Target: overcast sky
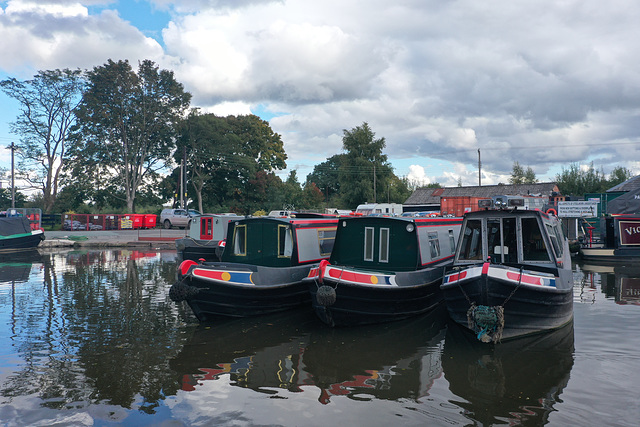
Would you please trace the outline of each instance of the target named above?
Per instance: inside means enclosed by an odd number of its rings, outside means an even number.
[[[301,182],[316,164],[341,151],[343,131],[368,122],[376,136],[386,138],[386,153],[397,175],[428,183],[478,185],[478,148],[482,159],[482,184],[507,183],[514,161],[532,168],[540,180],[549,181],[570,163],[590,164],[607,172],[620,165],[640,174],[640,2],[580,0],[319,0],[124,0],[116,1],[100,0],[0,1],[0,78],[30,79],[37,70],[64,68],[90,69],[111,60],[128,59],[136,69],[139,60],[150,59],[173,72],[193,96],[192,105],[220,115],[253,113],[265,119],[282,137],[288,157],[288,170],[297,169]],[[0,148],[18,138],[9,133],[8,124],[17,118],[17,103],[0,93]],[[8,166],[10,150],[0,149],[0,166]]]

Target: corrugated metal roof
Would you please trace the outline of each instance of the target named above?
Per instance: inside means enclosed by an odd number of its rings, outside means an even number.
[[[495,185],[479,186],[457,187],[449,187],[433,190],[435,189],[426,187],[416,189],[412,195],[405,201],[404,205],[427,205],[440,204],[440,197],[468,196],[471,197],[483,197],[488,198],[499,195],[518,195],[523,196],[527,195],[536,196],[551,196],[554,192],[559,193],[557,185],[553,181],[548,183]]]

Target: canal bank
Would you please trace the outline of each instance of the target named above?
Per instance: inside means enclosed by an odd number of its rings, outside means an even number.
[[[140,230],[77,231],[45,231],[45,240],[40,243],[39,248],[74,247],[142,247],[165,248],[175,248],[175,240],[183,237],[187,234],[187,230],[177,229],[142,229]]]

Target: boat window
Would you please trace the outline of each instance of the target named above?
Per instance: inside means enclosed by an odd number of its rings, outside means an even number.
[[[233,254],[242,256],[246,255],[246,225],[236,225],[234,229],[234,239]]]
[[[283,225],[278,225],[278,257],[291,257],[293,248],[293,244],[291,230],[289,226]]]
[[[526,261],[549,261],[550,259],[543,236],[536,218],[521,218],[522,228],[523,260]]]
[[[429,242],[431,259],[433,260],[438,258],[440,255],[440,247],[437,232],[429,232],[428,235],[428,240]]]
[[[502,262],[502,239],[499,219],[488,219],[487,222],[487,234],[488,250],[488,254],[492,262]]]
[[[553,250],[557,258],[560,258],[562,255],[562,251],[560,247],[560,243],[557,235],[554,228],[551,224],[546,224],[546,226]]]
[[[562,231],[561,225],[558,223],[553,227],[558,240],[558,244],[559,248],[558,256],[559,258],[563,256],[563,251],[564,235]]]
[[[482,260],[482,241],[481,237],[482,233],[482,225],[481,220],[467,220],[463,234],[463,238],[459,258],[465,260]]]
[[[374,241],[374,227],[365,227],[364,246],[364,261],[373,261]]]
[[[448,230],[451,253],[454,253],[456,248],[455,241],[454,231],[452,230]]]
[[[379,262],[383,262],[385,263],[389,262],[389,228],[381,228],[380,231],[379,260]]]
[[[502,223],[503,238],[502,245],[502,255],[504,263],[518,263],[518,248],[516,226],[516,218],[503,218]]]
[[[330,255],[333,249],[336,233],[336,228],[325,228],[321,229],[318,229],[318,239],[320,250],[321,256],[325,257]]]

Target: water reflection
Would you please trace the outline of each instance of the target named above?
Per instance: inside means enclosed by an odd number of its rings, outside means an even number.
[[[244,319],[230,319],[198,326],[179,354],[170,363],[170,367],[177,372],[182,391],[195,391],[207,382],[227,376],[231,385],[251,389],[258,392],[276,395],[283,389],[293,392],[315,393],[320,404],[328,404],[333,396],[346,396],[356,400],[418,398],[426,395],[432,383],[442,372],[440,363],[441,343],[444,336],[444,311],[396,323],[352,328],[329,328],[319,323],[310,309],[301,309],[263,317]]]
[[[504,342],[496,345],[486,345],[478,342],[476,338],[451,321],[447,326],[443,358],[444,377],[449,381],[451,391],[461,398],[451,402],[465,410],[465,416],[481,425],[493,425],[507,423],[511,425],[544,425],[568,382],[573,364],[574,340],[573,322],[558,330],[547,333]]]
[[[5,332],[0,332],[0,340],[6,348],[0,353],[2,374],[1,394],[6,402],[26,396],[39,399],[43,408],[72,409],[98,402],[130,408],[138,394],[145,396],[140,410],[151,410],[158,405],[164,393],[176,388],[166,362],[166,352],[177,351],[181,343],[181,322],[174,304],[166,297],[167,286],[175,278],[175,263],[158,262],[161,254],[125,250],[115,251],[88,250],[45,253],[32,263],[28,282],[10,286],[0,284],[0,314]],[[0,283],[7,283],[6,269],[0,269]],[[21,409],[16,406],[14,416],[20,417]]]
[[[594,290],[599,279],[601,289],[607,298],[613,298],[617,304],[624,304],[640,305],[640,266],[633,264],[605,264],[586,263],[579,265],[584,272],[584,282]]]

